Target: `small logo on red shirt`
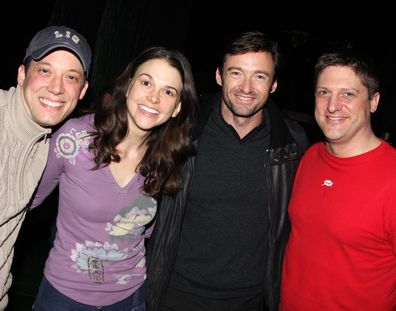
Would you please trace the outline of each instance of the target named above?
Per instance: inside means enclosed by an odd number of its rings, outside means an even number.
[[[327,179],[325,181],[324,179],[322,186],[332,187],[333,186],[333,182],[331,180]]]

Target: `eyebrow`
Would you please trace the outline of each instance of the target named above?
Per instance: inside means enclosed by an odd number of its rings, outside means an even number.
[[[53,68],[54,67],[52,63],[47,61],[39,60],[38,61],[32,60],[32,63],[30,64],[36,64],[36,66],[41,65]],[[84,74],[84,69],[80,70],[76,68],[70,67],[65,70],[66,71],[70,71],[74,72],[78,74]]]
[[[155,81],[154,77],[147,73],[142,73],[138,75],[138,78],[142,76],[146,76],[150,78],[150,79]],[[169,88],[174,90],[177,94],[179,94],[178,90],[174,87],[169,85],[165,85],[165,88]]]
[[[241,67],[234,66],[230,66],[232,67],[227,68],[227,71],[233,70],[237,70],[245,72],[250,70],[246,70]],[[266,71],[258,70],[254,70],[256,71],[251,71],[255,74],[262,74],[267,76],[268,77],[272,76]]]
[[[340,91],[344,91],[342,92],[349,91],[354,91],[360,94],[361,92],[358,88],[352,87],[341,87],[343,88],[338,88],[335,90]],[[316,89],[320,89],[331,90],[331,88],[324,86],[317,85],[315,88]]]

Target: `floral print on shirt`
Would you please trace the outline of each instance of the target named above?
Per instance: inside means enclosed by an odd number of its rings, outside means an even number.
[[[72,128],[70,133],[61,133],[57,138],[56,142],[56,146],[54,150],[58,158],[63,157],[69,160],[70,163],[74,165],[76,160],[76,157],[80,151],[88,152],[89,142],[89,136],[86,130],[79,132]]]
[[[96,283],[102,283],[104,279],[106,267],[115,262],[127,258],[128,254],[139,246],[145,241],[143,240],[137,245],[133,245],[132,240],[144,232],[145,225],[152,221],[156,212],[157,204],[156,200],[148,196],[142,195],[135,200],[130,206],[119,211],[114,218],[112,223],[108,223],[105,229],[109,234],[110,237],[123,240],[127,239],[131,241],[131,248],[119,249],[117,243],[111,243],[106,242],[102,244],[98,242],[86,241],[83,243],[76,243],[76,248],[72,249],[72,253],[70,257],[74,263],[72,267],[78,271],[88,274],[91,280]],[[133,275],[129,274],[113,275],[117,280],[117,284],[126,284]],[[137,271],[144,271],[145,265],[145,257],[136,265]]]

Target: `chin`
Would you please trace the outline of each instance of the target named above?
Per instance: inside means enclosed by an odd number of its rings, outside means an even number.
[[[59,123],[50,123],[46,122],[44,123],[39,123],[39,125],[45,128],[49,128],[54,126]]]
[[[332,133],[328,133],[324,132],[324,135],[329,142],[336,142],[342,140],[343,136],[340,134]]]
[[[54,119],[50,118],[45,118],[47,119],[36,120],[36,123],[43,127],[52,127],[62,122],[63,120],[62,118],[58,118]]]

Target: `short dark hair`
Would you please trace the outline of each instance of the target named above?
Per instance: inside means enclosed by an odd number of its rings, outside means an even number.
[[[271,54],[273,60],[274,66],[274,81],[278,73],[281,61],[281,57],[280,48],[277,42],[273,40],[267,35],[259,31],[247,31],[245,32],[240,32],[233,36],[220,50],[220,54],[218,60],[217,68],[222,72],[224,64],[228,55],[235,55],[244,54],[250,52],[267,52]]]
[[[374,94],[379,91],[380,78],[379,77],[379,72],[374,59],[358,47],[347,47],[338,49],[335,51],[325,53],[320,56],[315,66],[314,77],[315,86],[319,76],[328,66],[342,66],[351,68],[361,80],[363,84],[368,90],[370,100]]]

